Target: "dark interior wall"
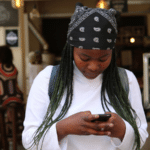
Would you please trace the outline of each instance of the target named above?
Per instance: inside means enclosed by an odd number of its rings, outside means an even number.
[[[53,1],[44,1],[36,2],[38,10],[42,14],[49,14],[53,16],[52,18],[46,18],[41,19],[41,29],[40,26],[41,32],[45,39],[49,44],[49,49],[50,53],[54,53],[57,56],[61,56],[61,53],[64,47],[66,42],[67,36],[68,25],[70,21],[70,17],[68,18],[64,18],[63,14],[68,14],[66,13],[72,14],[74,11],[75,6],[76,2],[79,2],[76,0],[70,0],[72,1],[65,0],[61,1],[59,0],[55,2]],[[145,35],[150,36],[150,15],[145,13],[138,13],[138,11],[141,12],[148,11],[150,7],[150,4],[143,4],[141,5],[128,5],[128,9],[129,13],[120,15],[122,16],[122,17],[118,25],[118,27],[131,26],[145,26]],[[135,45],[131,47],[123,45],[122,44],[121,49],[119,45],[118,51],[121,52],[121,50],[132,50],[132,54],[133,64],[136,62],[141,65],[133,65],[134,66],[130,68],[136,73],[136,72],[141,74],[143,70],[142,55],[143,52],[146,52],[146,48],[142,46],[139,46],[141,47]],[[96,0],[93,1],[89,0],[81,0],[81,2],[85,5],[89,7],[95,7],[96,1]],[[26,2],[25,12],[28,13],[32,10],[35,3],[35,2]],[[60,15],[60,18],[53,18],[56,15]],[[35,42],[30,42],[32,46]],[[133,56],[138,55],[138,59]],[[119,63],[122,61],[117,59]],[[135,13],[131,13],[130,15],[130,12],[137,12]],[[119,55],[118,54],[118,58],[121,59]],[[32,41],[34,40],[29,40]],[[121,62],[120,64],[121,67]]]
[[[51,41],[50,44],[50,51],[54,53],[57,53],[59,56],[62,49],[64,46],[66,40],[66,36],[69,20],[69,18],[65,18],[68,19],[68,24],[67,21],[64,21],[63,17],[63,15],[61,20],[57,18],[56,20],[51,18],[51,24],[49,21],[46,21],[47,19],[39,19],[39,23],[40,21],[42,22],[38,24],[38,31],[41,31],[39,32],[43,34],[47,33],[44,36],[47,42]],[[38,11],[39,9],[40,14],[49,14],[53,15],[54,14],[73,13],[75,8],[75,4],[80,1],[74,0],[70,0],[72,1],[66,0],[61,1],[63,0],[54,1],[50,0],[51,1],[46,1],[42,0],[44,1],[26,1],[25,4],[25,13],[27,13],[29,14],[33,8],[33,7],[36,3],[37,7]],[[144,4],[140,5],[129,5],[128,7],[128,11],[145,11],[149,10],[150,6],[150,4]],[[96,4],[98,0],[92,0],[94,1],[88,0],[80,0],[83,4],[89,7],[95,7]],[[36,48],[34,43],[41,45],[37,40],[36,37],[32,36],[32,34],[30,34],[30,41],[34,41],[33,40],[36,42],[30,42],[30,49],[32,50],[37,49],[39,48]],[[125,24],[129,21],[124,22],[122,21],[121,20],[122,24]],[[150,27],[148,31],[148,32],[150,36]],[[59,40],[58,41],[58,36],[61,39]],[[37,24],[38,23],[35,23],[35,27]],[[56,22],[52,21],[53,20],[57,21]],[[131,22],[134,23],[135,23],[135,21]],[[56,39],[56,43],[55,41],[54,39]],[[63,20],[61,23],[62,18]],[[56,25],[59,24],[59,26]],[[61,32],[61,33],[59,32],[60,30]],[[55,51],[59,50],[58,51],[58,52]],[[149,17],[150,19],[150,14]],[[57,30],[56,28],[57,26]]]
[[[50,53],[54,53],[57,56],[61,56],[61,53],[65,45],[67,39],[67,35],[68,25],[70,21],[70,18],[59,18],[55,19],[54,18],[50,19],[43,19],[42,22],[42,27],[43,33],[42,33],[45,39],[49,44],[49,49]]]
[[[67,39],[67,35],[68,25],[70,21],[70,18],[45,18],[47,19],[42,19],[42,33],[45,39],[49,44],[49,50],[50,52],[55,54],[56,56],[60,56],[63,49],[65,45]],[[146,17],[144,16],[134,16],[126,17],[124,16],[123,18],[122,16],[118,22],[118,27],[131,26],[145,26],[146,24]]]
[[[118,26],[118,27],[131,26],[146,26],[146,18],[147,20],[146,15],[144,16],[145,15],[141,16],[138,16],[134,15],[136,16],[132,15],[134,16],[123,16],[119,19]]]

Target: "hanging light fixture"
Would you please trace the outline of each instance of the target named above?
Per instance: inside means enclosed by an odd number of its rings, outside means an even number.
[[[96,5],[97,8],[108,9],[108,6],[106,2],[104,1],[106,0],[99,0]]]
[[[12,0],[12,7],[16,9],[18,9],[24,6],[24,0]]]

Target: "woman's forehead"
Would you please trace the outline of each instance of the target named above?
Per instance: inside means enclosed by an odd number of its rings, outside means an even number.
[[[86,49],[82,49],[74,47],[74,52],[79,55],[83,55],[93,57],[101,57],[105,56],[110,55],[112,54],[112,50],[100,50]]]

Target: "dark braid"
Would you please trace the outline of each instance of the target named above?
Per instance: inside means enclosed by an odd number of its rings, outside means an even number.
[[[51,126],[55,123],[62,119],[65,115],[70,107],[72,102],[73,92],[73,88],[72,84],[73,80],[73,47],[66,44],[66,45],[63,51],[62,58],[60,65],[60,68],[57,80],[56,81],[54,91],[46,114],[44,118],[44,120],[40,126],[37,130],[34,136],[34,141],[31,147],[34,145],[39,144],[39,141],[43,138],[42,142],[43,141],[46,134]],[[119,115],[125,120],[130,123],[130,124],[133,128],[135,133],[135,141],[134,146],[136,146],[136,150],[140,150],[140,137],[138,129],[135,121],[136,115],[135,111],[132,108],[128,100],[128,96],[123,87],[121,83],[117,67],[116,65],[115,50],[113,50],[113,54],[111,62],[108,68],[104,71],[101,95],[102,106],[105,112],[108,110],[110,111],[107,105],[108,104],[112,105],[118,115]],[[57,118],[53,119],[52,119],[60,103],[65,90],[67,90],[67,93],[65,102],[63,107],[60,113]],[[105,92],[107,92],[110,100],[110,102],[106,99],[105,94]],[[134,116],[132,114],[133,112]]]
[[[51,98],[50,103],[48,107],[47,112],[42,123],[39,128],[35,132],[32,145],[30,147],[35,146],[33,145],[39,145],[39,141],[43,138],[42,143],[43,141],[45,136],[48,131],[52,125],[62,119],[65,115],[70,107],[72,102],[73,92],[73,70],[73,47],[72,47],[67,44],[66,44],[63,51],[60,65],[60,69],[58,75],[58,77],[55,83],[55,86],[53,94]],[[61,101],[63,94],[66,89],[67,92],[66,99],[62,109],[59,115],[54,119],[53,117]],[[42,145],[41,148],[42,150]],[[38,150],[38,146],[37,147]]]
[[[107,105],[108,104],[112,105],[118,115],[119,115],[125,120],[133,127],[135,134],[135,140],[133,149],[136,145],[136,150],[140,150],[140,136],[137,125],[135,120],[137,116],[135,111],[132,108],[129,102],[127,93],[126,92],[123,87],[120,79],[116,62],[115,50],[113,50],[112,59],[110,64],[108,68],[104,71],[102,87],[101,94],[101,98],[102,106],[105,112],[106,112],[106,108],[110,111]],[[111,102],[108,102],[105,96],[105,94],[106,90],[110,101]]]

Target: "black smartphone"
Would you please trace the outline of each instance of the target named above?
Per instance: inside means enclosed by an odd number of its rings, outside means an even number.
[[[111,116],[111,114],[99,114],[99,118],[91,121],[91,122],[100,121],[107,121]]]

